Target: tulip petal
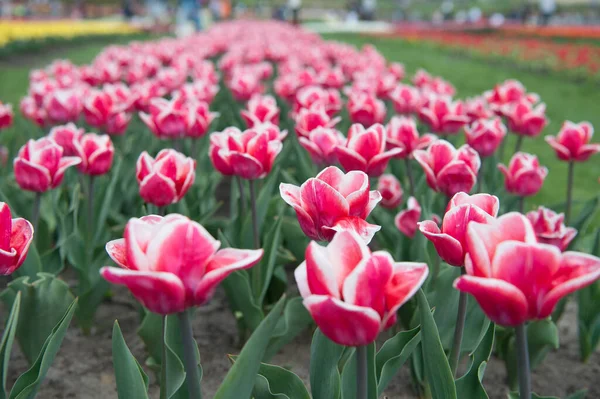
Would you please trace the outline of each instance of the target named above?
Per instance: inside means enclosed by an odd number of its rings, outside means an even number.
[[[323,230],[331,232],[325,234],[333,236],[335,232],[348,231],[355,232],[366,244],[370,243],[373,237],[381,228],[381,226],[368,223],[368,222],[361,218],[351,216],[338,219],[334,225],[330,227],[326,226],[323,226]]]
[[[194,294],[194,304],[197,306],[204,304],[211,298],[218,284],[234,271],[249,268],[257,264],[261,259],[263,255],[263,250],[249,250],[230,248],[225,248],[218,251],[211,259],[206,268],[206,273],[196,287]]]
[[[463,248],[460,242],[449,234],[442,233],[435,222],[429,220],[418,223],[419,229],[426,238],[432,242],[439,256],[445,261],[451,265],[460,267],[464,265],[464,255]]]
[[[59,162],[58,168],[52,179],[52,188],[56,188],[62,182],[66,168],[77,165],[81,163],[81,158],[73,156],[74,157],[62,157]]]
[[[469,293],[473,295],[486,315],[494,322],[500,325],[507,326],[517,326],[527,321],[528,309],[527,301],[524,295],[518,288],[511,284],[502,280],[491,278],[485,278],[468,275],[464,275],[455,280],[454,287],[460,291]]]
[[[452,196],[459,192],[470,192],[473,188],[476,182],[477,176],[465,162],[459,160],[448,163],[438,174],[436,182],[438,189],[448,197]]]
[[[245,179],[255,179],[264,177],[265,173],[263,169],[263,165],[256,159],[250,155],[244,153],[236,152],[232,152],[230,155],[229,161],[235,175],[239,176]]]
[[[399,148],[393,148],[388,151],[383,152],[378,154],[369,160],[366,173],[372,177],[377,177],[383,174],[388,164],[390,159],[393,157],[399,156],[403,150]]]
[[[316,226],[333,226],[339,218],[348,216],[349,212],[349,205],[345,198],[331,186],[321,180],[312,178],[306,181],[301,187],[301,194],[302,208],[310,215]]]
[[[366,173],[367,169],[367,161],[359,154],[352,150],[342,146],[335,146],[334,152],[336,155],[339,162],[346,171],[358,170]]]
[[[114,284],[125,285],[140,302],[152,312],[164,315],[181,312],[185,310],[185,289],[180,279],[172,273],[164,272],[146,272],[134,271],[112,267],[103,267],[100,271],[101,275],[109,282]]]
[[[384,328],[389,328],[394,321],[398,309],[416,294],[427,278],[429,271],[428,267],[425,263],[409,262],[395,262],[393,266],[392,276],[384,292],[386,301],[387,315],[383,322]]]
[[[294,276],[296,281],[300,295],[304,298],[306,298],[311,295],[310,289],[308,283],[307,270],[306,265],[306,261],[304,261],[296,268],[294,272]]]
[[[52,179],[48,171],[44,168],[19,157],[14,160],[14,172],[16,181],[22,189],[37,192],[42,192],[47,191],[50,187]]]
[[[337,344],[348,346],[361,346],[369,344],[375,340],[380,330],[380,325],[381,319],[375,310],[368,308],[344,303],[340,300],[326,296],[320,295],[313,295],[304,299],[303,303],[324,335]]]
[[[163,207],[172,203],[176,200],[177,195],[174,181],[159,173],[153,173],[145,177],[140,183],[140,195],[146,203],[151,203],[159,207]]]

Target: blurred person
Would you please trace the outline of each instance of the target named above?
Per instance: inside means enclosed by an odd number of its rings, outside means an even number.
[[[148,16],[151,18],[154,26],[154,28],[159,28],[162,24],[162,22],[168,14],[167,4],[162,0],[146,0],[146,8]]]
[[[210,0],[209,4],[209,8],[211,13],[213,22],[217,22],[221,20],[222,18],[222,5],[220,0]]]
[[[556,4],[555,0],[539,0],[539,7],[542,18],[541,19],[541,24],[544,25],[548,25],[551,18],[555,12],[556,10]]]
[[[362,19],[365,20],[370,21],[374,20],[375,14],[376,4],[376,0],[362,0],[362,4],[361,8],[362,14]]]
[[[180,26],[184,25],[188,21],[193,21],[195,31],[197,32],[201,30],[202,26],[200,18],[200,7],[197,0],[179,0],[179,4],[177,12],[177,25]]]
[[[132,0],[123,0],[122,3],[122,9],[123,17],[124,17],[126,21],[130,21],[135,15],[134,9],[133,2]]]
[[[302,0],[288,0],[287,5],[287,6],[290,11],[292,15],[292,22],[294,25],[298,25],[300,16],[299,18],[300,11],[302,4]]]
[[[468,14],[468,18],[469,22],[475,24],[479,22],[482,18],[482,11],[480,7],[474,6],[469,9]]]

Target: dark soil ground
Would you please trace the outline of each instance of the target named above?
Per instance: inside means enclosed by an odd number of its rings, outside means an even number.
[[[118,319],[128,345],[142,365],[146,357],[144,345],[136,333],[139,323],[139,315],[136,302],[122,287],[115,287],[115,294],[112,300],[103,304],[97,315],[97,325],[91,336],[84,336],[76,326],[72,325],[38,395],[41,399],[105,399],[117,397],[113,372],[111,349],[111,333],[114,320]],[[600,372],[600,353],[594,354],[587,364],[580,362],[578,354],[576,311],[575,306],[570,306],[560,322],[561,348],[548,355],[543,364],[533,372],[533,389],[540,394],[557,396],[562,398],[582,388],[589,389],[587,399],[600,398],[600,386],[597,382]],[[206,398],[211,399],[231,365],[225,355],[239,352],[236,342],[237,337],[235,320],[230,312],[223,291],[218,291],[213,301],[196,313],[194,328],[201,354],[204,373],[202,388]],[[308,376],[311,331],[306,331],[287,346],[271,362],[289,368],[306,381]],[[484,384],[491,399],[505,398],[508,391],[505,382],[506,375],[503,361],[493,358],[486,370]],[[400,373],[390,385],[386,394],[389,399],[411,399],[416,397],[412,389],[409,369],[406,364]],[[9,378],[9,387],[19,374],[28,367],[17,345],[14,345]],[[146,370],[151,378],[150,396],[157,399],[159,391],[152,373]],[[7,316],[5,310],[1,317]]]

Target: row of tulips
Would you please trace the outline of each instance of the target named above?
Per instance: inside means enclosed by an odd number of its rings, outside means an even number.
[[[63,60],[31,73],[29,93],[20,104],[23,116],[44,129],[44,137],[27,141],[13,160],[14,183],[7,177],[2,185],[5,200],[31,220],[13,219],[7,203],[2,206],[4,236],[2,272],[15,277],[0,297],[11,309],[3,343],[16,337],[32,367],[15,382],[10,395],[35,394],[74,314],[83,331],[91,334],[96,308],[103,303],[110,283],[126,286],[143,307],[140,333],[152,359],[163,398],[200,398],[202,394],[198,352],[191,327],[195,307],[208,303],[222,284],[242,337],[252,333],[214,397],[219,398],[280,397],[326,399],[380,397],[404,363],[409,361],[418,395],[435,398],[484,398],[481,370],[494,349],[506,361],[511,387],[518,377],[520,398],[531,398],[530,368],[543,359],[568,295],[583,288],[578,305],[589,309],[581,333],[588,357],[599,339],[593,320],[598,313],[595,281],[600,277],[599,230],[582,239],[598,198],[571,222],[573,166],[600,151],[600,145],[592,143],[592,125],[566,122],[556,137],[546,137],[559,159],[569,163],[570,177],[564,216],[544,207],[526,214],[524,198],[537,194],[549,172],[534,156],[520,151],[524,139],[542,134],[547,122],[544,103],[515,80],[505,81],[475,99],[457,100],[452,84],[421,69],[407,82],[402,64],[390,64],[371,45],[359,50],[280,23],[241,21],[221,24],[193,37],[107,47],[90,65],[78,66]],[[310,390],[292,372],[267,363],[279,349],[312,324],[318,327],[313,337]],[[124,342],[117,323],[113,331],[113,354],[119,398],[148,397],[145,375]],[[20,306],[23,299],[48,315],[34,332],[22,333],[29,315]],[[293,272],[300,295],[287,299],[286,265],[298,265]],[[502,165],[509,131],[518,138],[508,166]],[[69,287],[59,275],[66,266],[76,271],[77,283]],[[474,353],[472,365],[465,371],[457,367],[466,353]],[[0,119],[8,126],[13,120],[11,106],[4,106]],[[392,328],[396,331],[377,352],[374,343]],[[229,203],[229,212],[219,209],[221,199]],[[117,267],[107,266],[104,248]],[[178,345],[173,342],[172,329],[181,335]],[[537,330],[535,347],[526,341]],[[504,189],[495,183],[504,174]],[[92,127],[104,134],[84,133]]]

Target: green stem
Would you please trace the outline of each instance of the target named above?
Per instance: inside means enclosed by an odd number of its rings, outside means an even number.
[[[574,161],[570,161],[568,169],[567,192],[567,198],[565,214],[565,218],[564,222],[567,227],[570,221],[572,202],[572,196],[574,177],[574,165],[575,165]]]
[[[167,399],[167,375],[166,352],[166,320],[167,316],[163,314],[162,319],[162,328],[161,332],[162,340],[161,366],[160,387],[160,399]]]
[[[450,353],[449,362],[453,376],[456,376],[460,355],[463,335],[466,316],[467,300],[467,294],[461,291],[460,294],[458,307],[457,318],[454,335],[452,348]],[[464,266],[461,270],[461,274],[465,273]]]
[[[181,152],[182,148],[182,141],[180,138],[177,138],[173,139],[173,149],[178,152]]]
[[[357,386],[356,399],[367,399],[368,395],[367,363],[367,346],[356,346],[357,366]]]
[[[188,312],[184,311],[178,314],[180,330],[182,340],[183,348],[184,363],[186,374],[186,380],[190,399],[201,399],[200,377],[198,370],[198,363],[196,357],[196,348],[191,324]]]
[[[524,136],[520,134],[517,136],[517,140],[514,153],[516,153],[520,151],[523,143]]]
[[[518,374],[520,399],[531,399],[531,382],[529,356],[526,327],[525,323],[515,327],[516,337],[518,368]]]
[[[200,139],[201,138],[192,138],[191,141],[190,157],[195,160],[197,160],[198,152],[198,143]]]
[[[238,189],[240,197],[240,214],[244,214],[245,212],[246,202],[245,198],[243,182],[242,178],[238,176],[234,178],[237,180],[238,185]]]
[[[93,240],[94,224],[94,213],[93,215],[94,207],[94,176],[90,175],[88,182],[88,190],[87,213],[87,221],[88,227],[87,225],[88,239],[88,246],[91,248],[90,253],[93,249],[93,245],[92,240]]]
[[[249,180],[249,187],[251,204],[252,222],[253,231],[254,239],[254,248],[256,249],[260,248],[260,240],[257,215],[255,187],[254,188],[255,180]],[[262,289],[262,279],[261,264],[260,262],[252,269],[252,275],[253,283],[252,285],[256,299],[260,296]]]
[[[40,210],[42,193],[40,192],[36,192],[32,210],[32,217],[31,222],[35,233],[37,233],[37,229],[40,215]],[[38,234],[33,234],[35,238]]]
[[[525,197],[521,196],[518,201],[518,206],[519,212],[523,214],[524,213],[525,203]]]
[[[406,174],[408,178],[409,182],[409,190],[410,196],[414,197],[415,195],[414,179],[412,171],[412,168],[409,157],[405,157],[405,164]]]

